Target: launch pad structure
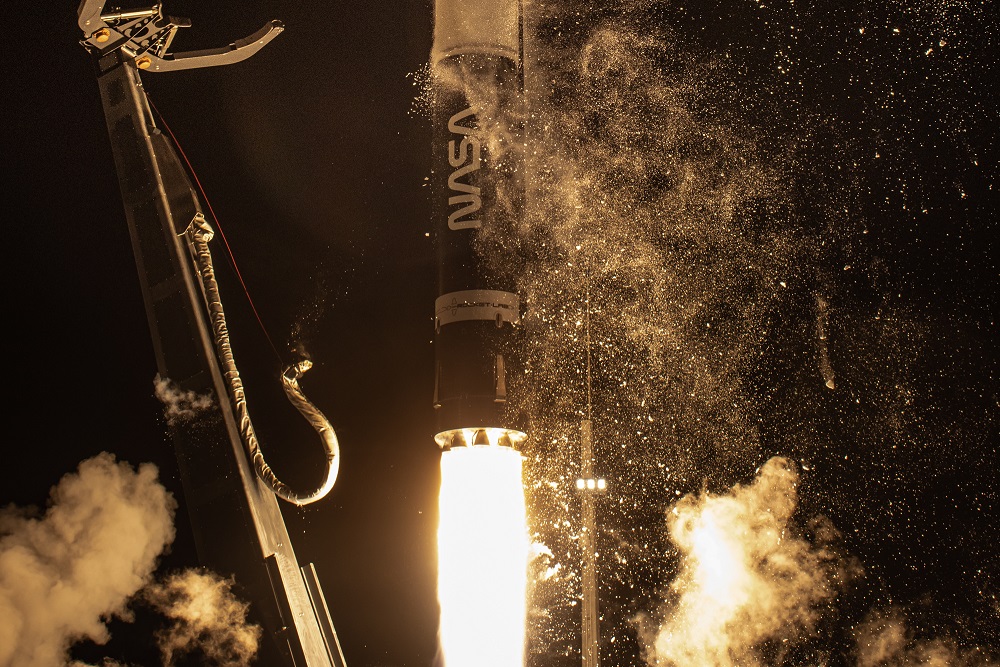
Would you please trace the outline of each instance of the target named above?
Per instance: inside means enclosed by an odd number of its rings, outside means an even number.
[[[210,238],[200,200],[172,144],[155,124],[139,71],[161,72],[229,64],[249,58],[281,32],[283,26],[274,20],[253,35],[222,48],[188,53],[169,52],[176,31],[190,22],[164,15],[159,4],[145,10],[103,13],[104,0],[82,0],[77,19],[84,36],[82,43],[95,57],[98,82],[160,377],[169,380],[178,390],[212,398],[212,405],[189,422],[171,426],[170,431],[200,563],[225,577],[234,576],[250,603],[251,620],[261,625],[264,632],[258,655],[259,664],[280,667],[345,667],[345,661],[314,565],[299,566],[275,495],[276,489],[260,477],[261,462],[249,460],[244,440],[249,419],[232,399],[234,370],[223,365],[212,323],[218,325],[222,307],[207,295],[204,263],[200,265],[195,237]]]

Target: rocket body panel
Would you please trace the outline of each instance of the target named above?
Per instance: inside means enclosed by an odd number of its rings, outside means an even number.
[[[454,56],[439,62],[434,70],[435,90],[432,165],[432,211],[437,241],[439,294],[476,289],[489,289],[513,292],[514,284],[502,278],[495,264],[500,258],[499,248],[494,247],[499,232],[514,229],[523,213],[523,143],[520,139],[521,77],[516,61],[492,55],[470,54]]]
[[[435,39],[432,57],[434,80],[432,175],[432,210],[438,262],[438,297],[435,304],[435,343],[436,365],[434,404],[438,418],[438,441],[445,449],[454,444],[474,444],[461,433],[500,429],[513,435],[504,442],[520,441],[524,437],[506,410],[508,378],[520,323],[520,304],[506,258],[505,240],[515,230],[523,212],[523,143],[520,130],[523,81],[519,64],[520,21],[518,0],[480,3],[437,0],[435,14]]]

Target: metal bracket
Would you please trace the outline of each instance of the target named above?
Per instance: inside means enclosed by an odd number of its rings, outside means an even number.
[[[191,26],[190,20],[163,14],[161,5],[157,4],[147,9],[102,13],[106,0],[82,0],[78,10],[78,24],[85,36],[81,43],[99,56],[118,50],[133,60],[138,69],[159,72],[232,64],[250,58],[285,29],[281,21],[273,20],[252,35],[220,48],[174,53],[168,52],[178,29]]]

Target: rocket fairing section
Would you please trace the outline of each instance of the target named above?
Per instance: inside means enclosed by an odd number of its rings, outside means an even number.
[[[527,437],[505,412],[511,367],[510,355],[520,323],[520,303],[508,271],[497,270],[503,261],[490,241],[516,225],[524,206],[522,121],[523,87],[520,4],[518,0],[436,0],[434,36],[431,61],[434,82],[432,176],[432,208],[438,263],[438,296],[435,303],[435,367],[434,404],[438,420],[436,440],[444,450],[454,446],[491,445],[516,446]]]

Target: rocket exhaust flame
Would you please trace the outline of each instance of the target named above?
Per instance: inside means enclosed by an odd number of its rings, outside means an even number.
[[[444,667],[520,667],[524,661],[527,567],[529,544],[522,480],[522,455],[511,447],[477,445],[452,449],[442,453],[441,466],[442,481],[439,502],[438,555],[439,564],[438,594],[441,610],[439,635]]]

